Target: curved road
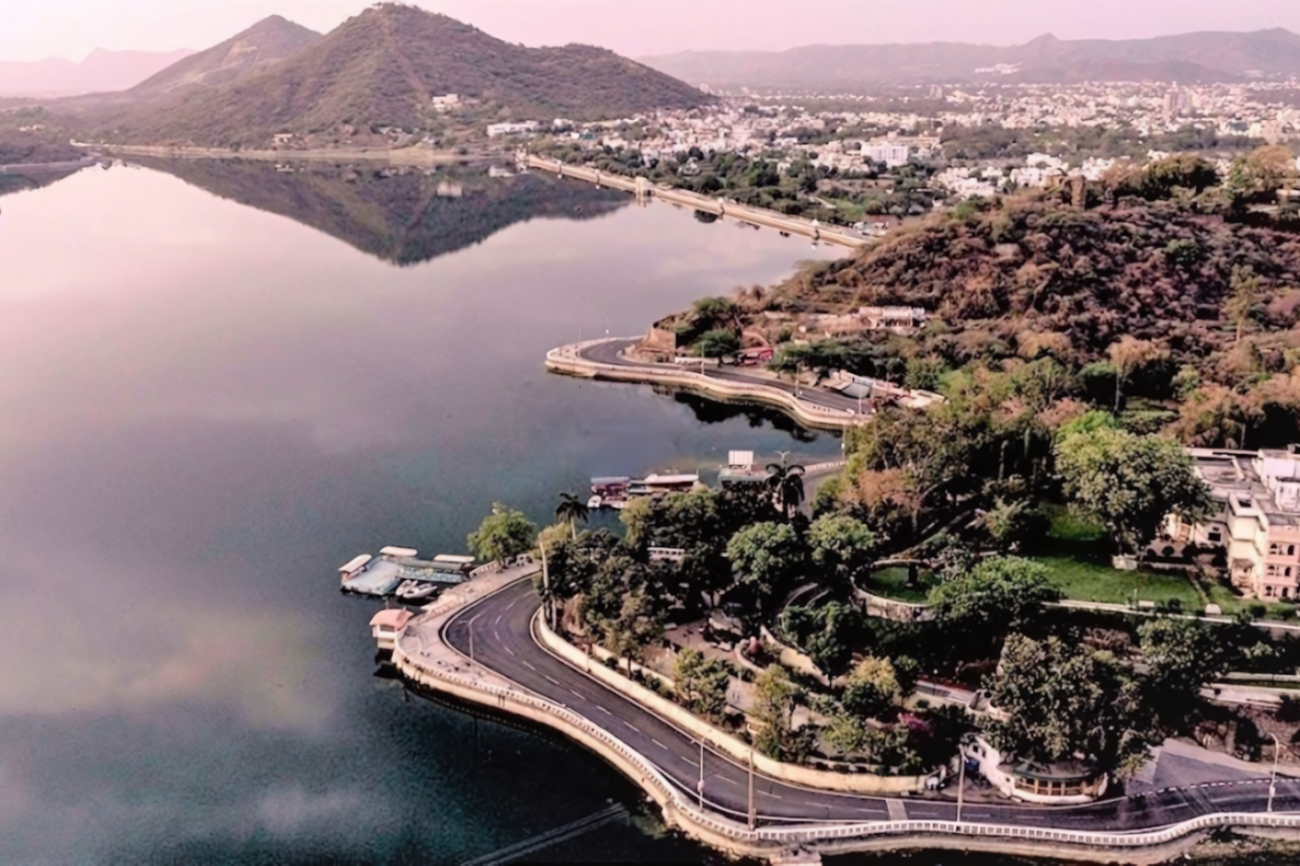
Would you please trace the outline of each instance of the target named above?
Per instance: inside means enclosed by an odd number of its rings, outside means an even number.
[[[603,727],[648,758],[688,795],[695,798],[700,774],[699,741],[563,661],[535,642],[530,625],[541,602],[528,579],[475,603],[451,619],[443,631],[445,641],[468,658],[473,630],[474,661],[555,703],[561,704]],[[963,822],[1051,827],[1062,829],[1124,831],[1157,828],[1215,812],[1264,812],[1267,806],[1268,776],[1253,779],[1212,783],[1072,807],[1040,807],[1004,802],[966,802],[962,816]],[[956,820],[956,801],[916,797],[891,801],[878,797],[813,790],[755,774],[756,814],[766,824],[825,821]],[[705,798],[716,810],[744,820],[748,809],[748,769],[706,748],[704,755]],[[1274,811],[1300,811],[1300,781],[1278,777]]]
[[[707,377],[747,384],[761,385],[784,391],[810,403],[841,411],[848,410],[856,413],[859,407],[859,401],[822,388],[798,388],[792,383],[745,373],[743,368],[705,366],[704,373]],[[644,362],[635,362],[625,359],[620,353],[639,342],[639,338],[607,341],[586,347],[579,351],[579,356],[587,360],[607,365],[635,368],[652,368],[657,365]],[[674,364],[665,364],[657,366],[678,370],[687,369],[698,374],[700,369]]]

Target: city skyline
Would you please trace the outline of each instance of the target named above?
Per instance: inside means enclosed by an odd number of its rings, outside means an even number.
[[[1022,0],[1006,0],[990,10],[972,11],[971,5],[953,0],[918,0],[905,14],[886,14],[851,0],[824,0],[820,15],[789,18],[784,7],[770,1],[715,0],[706,6],[679,0],[664,0],[651,15],[608,15],[608,7],[593,0],[424,0],[416,5],[463,20],[503,39],[531,45],[553,45],[580,42],[598,45],[632,57],[696,50],[776,51],[811,44],[866,44],[946,41],[1017,45],[1049,32],[1062,39],[1133,39],[1203,30],[1247,31],[1281,27],[1300,32],[1300,7],[1278,0],[1247,0],[1231,6],[1199,0],[1180,3],[1176,20],[1165,10],[1113,0],[1070,0],[1047,7]],[[157,0],[120,0],[110,5],[81,0],[53,0],[10,12],[0,39],[0,61],[32,61],[55,57],[79,60],[95,49],[165,51],[183,48],[201,50],[232,36],[262,18],[276,13],[324,33],[366,7],[356,0],[239,0],[200,8],[183,8]]]

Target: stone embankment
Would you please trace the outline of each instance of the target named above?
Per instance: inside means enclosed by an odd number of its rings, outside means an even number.
[[[182,159],[233,159],[282,162],[309,161],[340,163],[359,161],[381,162],[398,166],[433,166],[453,164],[470,160],[472,156],[446,151],[436,151],[425,148],[373,149],[323,149],[300,150],[276,149],[267,150],[193,147],[96,144],[88,145],[76,143],[80,146],[92,146],[105,153],[121,156],[140,156]]]
[[[683,368],[676,368],[665,365],[627,364],[606,364],[583,357],[581,352],[590,347],[615,340],[595,340],[556,348],[547,353],[546,368],[551,371],[580,377],[647,384],[658,384],[698,391],[717,398],[753,401],[778,408],[810,428],[837,430],[849,429],[868,419],[869,414],[858,415],[855,411],[830,408],[800,398],[777,387],[716,378]]]
[[[662,809],[665,822],[704,843],[736,855],[780,861],[804,851],[830,853],[920,847],[994,851],[1017,854],[1066,856],[1099,862],[1160,862],[1191,846],[1208,830],[1230,827],[1300,832],[1300,815],[1272,813],[1217,813],[1152,830],[1122,833],[934,820],[900,820],[853,822],[827,822],[751,827],[697,807],[691,794],[674,783],[647,758],[598,725],[560,705],[521,688],[463,657],[442,640],[443,627],[466,607],[535,572],[534,566],[502,572],[481,571],[474,581],[457,588],[426,609],[399,634],[392,660],[405,677],[422,686],[552,727],[598,754],[633,781]]]

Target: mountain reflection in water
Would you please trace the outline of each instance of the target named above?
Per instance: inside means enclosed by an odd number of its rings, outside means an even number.
[[[360,163],[335,165],[303,162],[278,165],[263,161],[131,159],[134,163],[172,175],[217,196],[291,219],[336,238],[367,254],[400,266],[418,264],[479,243],[511,225],[542,217],[581,220],[600,216],[627,205],[631,200],[627,193],[531,173],[492,177],[486,168],[457,165],[433,168]]]

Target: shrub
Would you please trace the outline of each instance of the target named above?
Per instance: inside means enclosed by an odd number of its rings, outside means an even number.
[[[613,670],[618,670],[618,664],[616,658],[612,657],[607,657],[604,661],[605,666]]]

